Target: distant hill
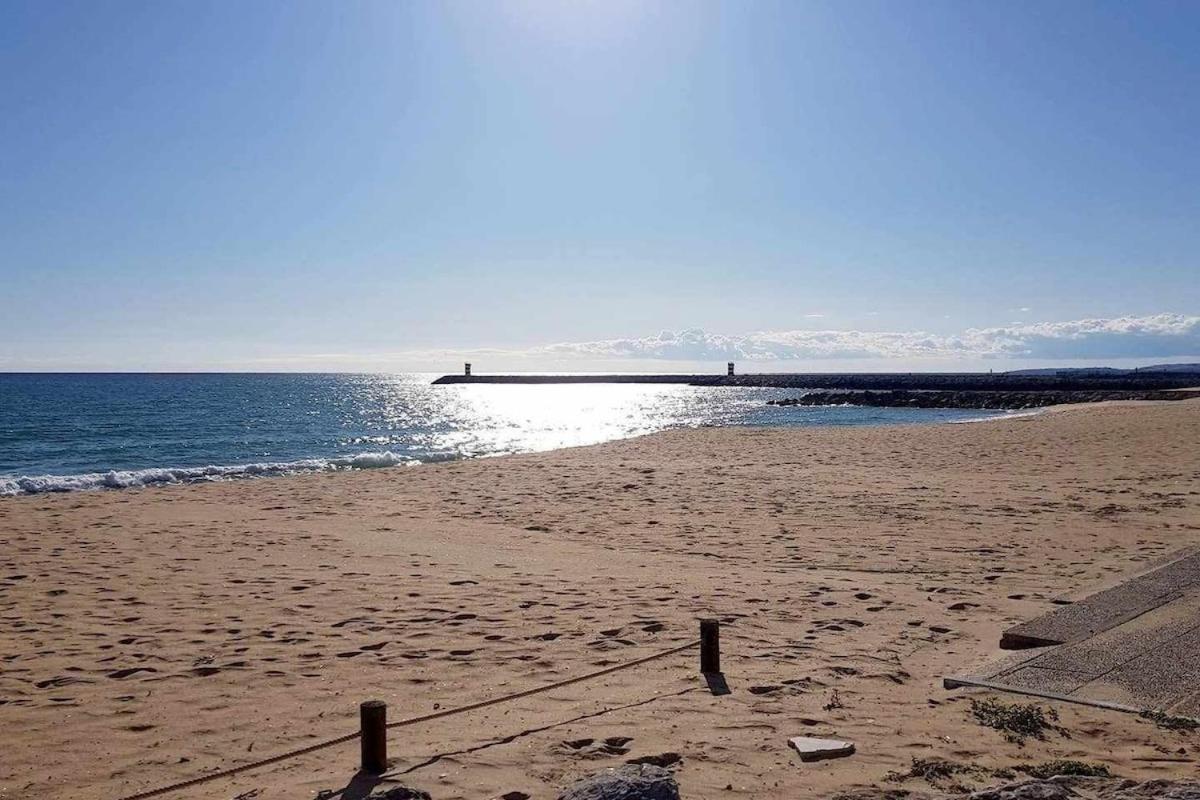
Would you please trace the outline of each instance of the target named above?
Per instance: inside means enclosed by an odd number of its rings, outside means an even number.
[[[1188,363],[1184,364],[1167,364],[1153,365],[1131,369],[1121,369],[1110,367],[1052,368],[1016,370],[1003,373],[1009,375],[1020,375],[1029,376],[1044,375],[1077,376],[1098,375],[1109,376],[1128,375],[1144,373],[1200,373],[1200,363]]]

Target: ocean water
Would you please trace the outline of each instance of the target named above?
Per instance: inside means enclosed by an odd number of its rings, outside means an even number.
[[[448,459],[490,456],[590,444],[673,428],[712,425],[864,425],[963,421],[990,416],[979,411],[767,406],[767,400],[797,395],[797,390],[636,385],[477,385],[431,386],[434,375],[258,374],[0,374],[0,495],[203,481],[320,470],[392,467]]]

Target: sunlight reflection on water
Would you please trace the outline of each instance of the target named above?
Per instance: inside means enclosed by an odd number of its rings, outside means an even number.
[[[987,415],[972,411],[828,407],[768,407],[767,400],[795,395],[797,390],[738,387],[614,384],[510,385],[430,385],[434,375],[249,374],[121,375],[73,375],[0,375],[0,478],[36,475],[60,476],[115,471],[188,468],[191,472],[91,478],[88,485],[268,474],[295,469],[384,466],[397,463],[518,453],[598,443],[673,428],[707,425],[855,425],[955,421]],[[240,470],[194,469],[203,466],[238,465]]]

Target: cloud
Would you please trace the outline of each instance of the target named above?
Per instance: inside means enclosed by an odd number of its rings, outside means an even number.
[[[1007,327],[975,328],[951,335],[916,332],[877,332],[834,330],[763,331],[740,335],[714,334],[698,329],[662,332],[655,336],[553,344],[528,351],[531,356],[686,361],[738,359],[754,361],[945,358],[1054,359],[1200,356],[1200,316],[1162,314],[1150,316],[1090,319],[1050,323],[1015,324]]]
[[[1041,360],[1091,362],[1123,359],[1200,361],[1200,316],[1161,314],[1152,316],[1091,319],[1046,323],[1014,323],[1008,327],[972,328],[956,334],[838,330],[762,331],[739,335],[711,333],[698,329],[662,332],[658,335],[522,347],[439,348],[354,352],[329,350],[306,353],[283,352],[218,362],[80,364],[70,361],[8,359],[0,353],[0,369],[11,366],[26,369],[222,369],[229,370],[441,372],[452,364],[471,361],[478,371],[633,369],[629,362],[652,361],[692,364],[733,361],[787,364],[791,362],[825,362],[838,370],[867,369],[932,369],[979,368],[989,361],[1027,364]]]

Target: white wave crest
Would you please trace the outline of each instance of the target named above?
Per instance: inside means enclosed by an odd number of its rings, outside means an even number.
[[[241,478],[323,471],[373,469],[419,463],[423,460],[385,451],[330,458],[316,458],[282,462],[263,462],[235,465],[170,468],[156,468],[63,475],[0,477],[0,497],[55,492],[66,492],[106,488],[110,489],[227,480]],[[455,456],[447,454],[436,454],[427,460],[449,460]]]

